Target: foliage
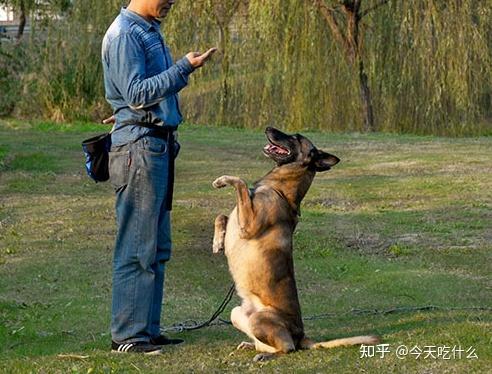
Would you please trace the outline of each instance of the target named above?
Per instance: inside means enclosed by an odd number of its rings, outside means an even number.
[[[334,9],[335,18],[340,24],[347,19],[337,1],[259,0],[230,0],[218,2],[207,0],[179,0],[163,24],[164,34],[176,58],[192,50],[204,50],[211,46],[219,46],[221,50],[210,64],[193,74],[190,86],[181,93],[183,112],[189,120],[199,123],[216,123],[256,128],[274,124],[293,129],[309,128],[330,131],[364,131],[358,75],[347,61],[345,48],[337,42],[318,5],[322,3]],[[416,2],[366,0],[360,1],[363,18],[360,24],[359,47],[370,89],[376,129],[381,131],[426,134],[467,135],[490,133],[492,117],[492,0],[454,0],[443,2],[424,0]],[[111,111],[104,99],[100,58],[100,44],[105,31],[125,1],[77,0],[67,9],[54,8],[62,17],[42,18],[34,23],[30,38],[18,46],[1,45],[2,51],[12,55],[14,49],[23,49],[24,61],[12,69],[15,60],[2,60],[0,67],[15,72],[6,93],[0,93],[1,107],[16,103],[16,114],[27,116],[35,115],[54,119],[100,119]]]
[[[100,59],[100,44],[102,36],[123,1],[105,1],[98,5],[99,12],[94,11],[94,2],[74,2],[72,6],[64,6],[65,1],[54,1],[44,4],[43,11],[44,16],[31,23],[32,30],[28,39],[14,45],[3,45],[4,51],[24,50],[23,70],[17,83],[20,87],[22,94],[16,108],[18,114],[26,116],[37,116],[62,121],[67,118],[85,120],[99,118],[109,110],[105,104]]]

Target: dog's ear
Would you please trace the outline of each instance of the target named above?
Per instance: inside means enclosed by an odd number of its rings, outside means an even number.
[[[333,166],[337,164],[340,160],[339,158],[335,156],[320,150],[317,150],[317,151],[314,156],[313,161],[314,167],[317,172],[327,171],[328,170]]]

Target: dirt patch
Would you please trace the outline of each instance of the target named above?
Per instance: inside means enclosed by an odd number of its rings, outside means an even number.
[[[392,238],[385,238],[376,233],[357,232],[350,236],[344,235],[339,239],[347,249],[355,251],[363,255],[372,255],[393,258],[399,257],[410,254],[416,246],[434,246],[437,244],[431,239],[421,234],[413,233],[406,234]]]
[[[347,212],[348,211],[355,211],[359,209],[361,205],[355,201],[347,200],[325,198],[320,198],[318,199],[311,199],[304,202],[303,204],[306,208],[313,207],[318,207],[327,208],[331,210]]]
[[[349,237],[345,237],[342,239],[347,248],[364,254],[380,255],[385,253],[386,248],[389,246],[389,242],[383,239],[377,234],[373,234],[358,232],[354,235]]]

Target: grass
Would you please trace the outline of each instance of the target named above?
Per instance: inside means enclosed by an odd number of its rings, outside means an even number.
[[[296,274],[304,316],[327,314],[326,318],[305,320],[307,334],[317,340],[371,333],[380,334],[392,351],[384,357],[360,358],[359,347],[293,353],[264,364],[252,363],[253,352],[234,352],[234,347],[245,338],[230,326],[213,326],[198,331],[176,334],[186,339],[186,345],[167,349],[161,357],[114,356],[108,352],[112,245],[115,233],[112,188],[107,184],[94,184],[84,173],[80,141],[105,130],[94,124],[57,124],[0,120],[0,372],[66,373],[157,372],[261,372],[488,373],[492,365],[492,311],[461,309],[471,307],[492,307],[492,227],[492,138],[458,139],[380,134],[376,135],[307,133],[318,146],[339,156],[343,161],[328,173],[319,174],[305,200],[295,239]],[[260,132],[227,128],[199,127],[185,124],[180,132],[182,150],[178,161],[173,217],[174,253],[167,272],[163,325],[191,319],[206,320],[220,303],[231,282],[224,256],[211,255],[214,216],[232,209],[234,196],[230,189],[218,191],[211,188],[212,179],[223,174],[239,175],[251,183],[268,171],[272,164],[260,154],[265,137]],[[399,345],[475,348],[478,359],[452,358],[396,358],[395,351]],[[351,313],[351,309],[380,310],[435,305],[448,309],[381,314]],[[235,295],[222,317],[227,319],[229,310],[239,301]],[[62,358],[59,354],[79,354],[88,358]]]

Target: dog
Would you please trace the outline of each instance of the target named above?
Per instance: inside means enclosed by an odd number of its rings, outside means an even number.
[[[231,321],[234,326],[251,338],[253,342],[243,342],[236,349],[256,349],[255,361],[263,361],[271,359],[278,355],[302,349],[328,348],[361,344],[372,345],[380,342],[377,336],[360,336],[338,339],[317,343],[306,337],[304,330],[294,273],[293,252],[293,235],[300,213],[300,204],[310,187],[317,172],[328,171],[340,161],[337,157],[316,148],[310,140],[300,134],[288,135],[270,126],[265,132],[269,143],[263,148],[263,154],[275,162],[276,166],[250,189],[244,181],[237,177],[224,175],[216,179],[212,187],[221,188],[231,185],[236,191],[237,205],[229,216],[221,215],[216,217],[213,244],[213,253],[225,252],[230,272],[234,280],[237,293],[242,300],[241,305],[234,308],[231,313]]]

